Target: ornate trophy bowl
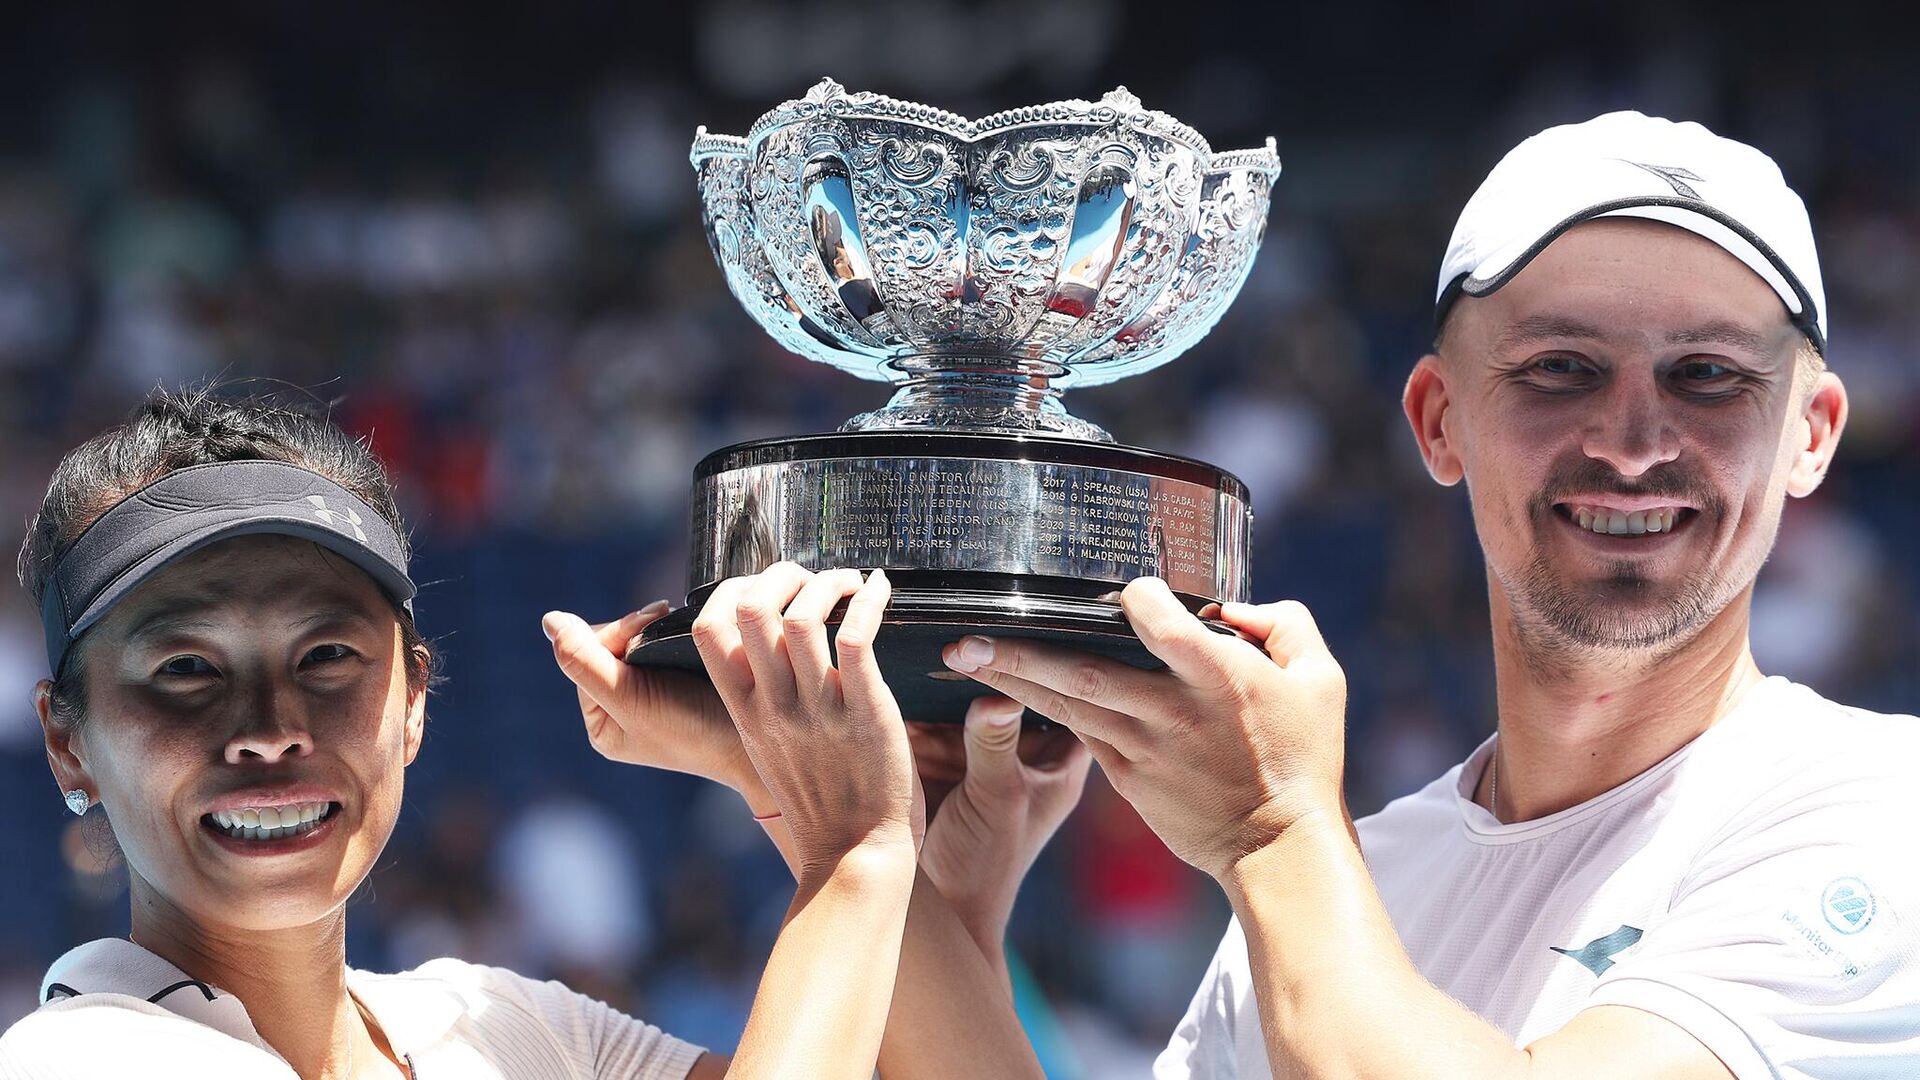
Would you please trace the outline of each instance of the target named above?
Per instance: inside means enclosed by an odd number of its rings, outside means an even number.
[[[970,632],[1046,639],[1149,667],[1159,666],[1129,630],[1111,594],[1136,576],[1160,575],[1189,607],[1248,598],[1249,493],[1237,478],[1203,462],[1126,446],[1061,406],[1060,391],[1134,375],[1172,360],[1210,330],[1244,282],[1263,235],[1271,185],[1280,168],[1273,146],[1215,155],[1200,134],[1117,88],[1097,102],[1069,101],[1003,112],[980,121],[823,82],[762,116],[744,138],[698,132],[693,148],[709,240],[734,295],[776,340],[798,354],[898,388],[891,401],[827,434],[749,442],[715,451],[698,465],[693,483],[689,605],[651,624],[628,652],[629,663],[703,670],[689,632],[700,605],[718,582],[789,559],[812,569],[885,567],[895,587],[886,626],[873,647],[908,718],[955,721],[985,688],[944,668],[939,646]]]

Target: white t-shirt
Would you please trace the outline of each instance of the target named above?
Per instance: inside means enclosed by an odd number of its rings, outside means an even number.
[[[1563,1027],[1586,1007],[1624,1004],[1670,1019],[1718,1055],[1739,1079],[1920,1077],[1920,720],[1843,707],[1776,676],[1757,683],[1721,722],[1651,769],[1590,801],[1538,820],[1503,825],[1470,799],[1491,753],[1492,739],[1430,786],[1357,823],[1363,854],[1402,943],[1425,978],[1524,1046]],[[1155,1080],[1270,1078],[1242,927],[1234,921],[1184,1017],[1154,1067]]]
[[[567,1080],[602,1077],[642,1080],[682,1080],[703,1051],[558,983],[534,981],[506,970],[442,958],[397,975],[347,969],[347,987],[378,1023],[416,1080]],[[92,941],[70,951],[50,968],[41,990],[42,1007],[15,1023],[0,1039],[0,1080],[81,1080],[234,1077],[298,1080],[290,1065],[262,1041],[237,997],[193,980],[167,961],[125,938]]]

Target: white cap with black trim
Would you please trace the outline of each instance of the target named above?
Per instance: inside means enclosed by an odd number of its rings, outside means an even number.
[[[1823,286],[1810,222],[1804,204],[1771,158],[1751,146],[1716,135],[1696,122],[1675,122],[1630,111],[1608,113],[1583,123],[1551,127],[1521,142],[1497,164],[1465,206],[1456,225],[1438,276],[1436,326],[1458,295],[1484,296],[1503,286],[1565,230],[1595,217],[1626,216],[1668,222],[1711,240],[1750,267],[1778,293],[1795,325],[1824,353],[1827,327]]]

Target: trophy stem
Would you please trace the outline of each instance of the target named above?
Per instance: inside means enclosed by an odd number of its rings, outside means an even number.
[[[842,432],[929,429],[961,431],[1054,435],[1101,443],[1113,443],[1113,437],[1099,426],[1068,413],[1060,400],[1060,392],[1046,376],[1012,370],[978,369],[918,371],[898,385],[895,395],[882,408],[855,416],[840,427]]]

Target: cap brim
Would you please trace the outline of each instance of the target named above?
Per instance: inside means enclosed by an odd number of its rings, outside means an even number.
[[[410,611],[415,588],[410,578],[366,547],[357,544],[340,533],[307,519],[288,517],[260,517],[250,508],[234,507],[229,520],[214,519],[159,548],[115,578],[76,619],[69,633],[75,639],[147,580],[172,563],[216,542],[244,535],[285,535],[308,540],[338,555],[370,575],[388,596]]]
[[[1495,251],[1473,268],[1457,276],[1442,295],[1436,311],[1436,325],[1443,320],[1453,301],[1461,295],[1480,297],[1496,291],[1520,273],[1538,255],[1573,226],[1602,217],[1629,216],[1659,221],[1686,229],[1709,240],[1739,259],[1771,286],[1788,309],[1790,319],[1824,355],[1825,342],[1816,305],[1806,287],[1772,248],[1738,221],[1705,202],[1670,196],[1632,196],[1595,204],[1566,217],[1524,246]]]

